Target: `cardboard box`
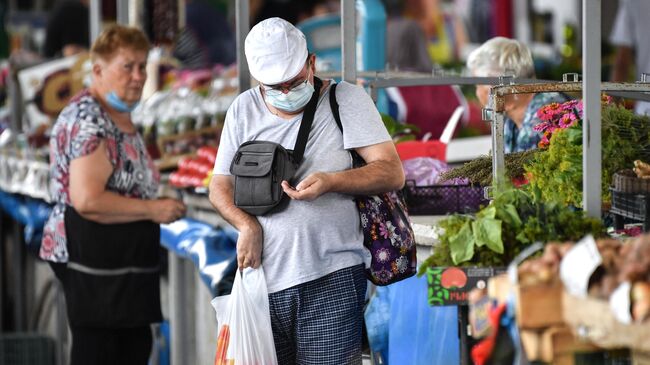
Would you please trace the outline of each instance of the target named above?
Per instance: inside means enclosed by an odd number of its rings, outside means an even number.
[[[559,326],[564,323],[564,319],[562,315],[562,300],[563,286],[558,282],[551,284],[546,284],[523,286],[518,286],[515,288],[516,302],[516,317],[519,328],[527,329],[538,329],[555,326]]]
[[[571,327],[574,334],[591,342],[596,345],[606,349],[628,348],[643,353],[650,353],[650,324],[624,324],[615,319],[612,313],[608,302],[592,298],[581,298],[573,296],[565,292],[562,297],[563,316],[566,323]]]
[[[634,351],[632,351],[632,364],[635,365],[650,365],[650,352]]]
[[[577,352],[590,352],[597,351],[598,348],[590,344],[581,341],[575,338],[570,328],[562,325],[540,330],[520,330],[520,336],[528,361],[540,361],[554,364],[555,365],[574,365],[574,354]]]

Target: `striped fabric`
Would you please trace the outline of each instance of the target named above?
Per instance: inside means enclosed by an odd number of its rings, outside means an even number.
[[[279,364],[313,364],[324,365],[361,364],[362,327],[363,309],[367,284],[363,265],[358,265],[331,273],[321,278],[269,295],[272,328]]]

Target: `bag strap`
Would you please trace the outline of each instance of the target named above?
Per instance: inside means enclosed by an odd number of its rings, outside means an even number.
[[[340,116],[338,103],[336,99],[336,91],[337,83],[333,83],[330,88],[330,93],[329,98],[330,106],[333,115],[338,127],[343,135],[343,129]],[[354,150],[349,150],[350,153],[353,159],[353,166],[358,167],[365,165],[365,162],[361,156]]]
[[[341,122],[338,103],[336,99],[336,91],[337,83],[333,83],[330,88],[330,93],[329,97],[330,107],[332,111],[333,115],[338,127],[343,134],[342,122],[341,124]]]
[[[305,108],[298,135],[293,151],[292,156],[293,160],[296,165],[300,164],[302,160],[316,110],[318,101],[320,94],[320,90],[322,86],[322,81],[318,78],[314,76],[314,87],[315,89],[310,100]]]

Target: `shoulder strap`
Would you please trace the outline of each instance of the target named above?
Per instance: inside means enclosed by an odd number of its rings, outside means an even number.
[[[318,78],[314,76],[314,92],[304,111],[297,139],[293,151],[293,160],[295,164],[300,164],[302,160],[316,110],[320,94],[320,90],[322,86],[322,81]]]
[[[336,99],[336,90],[337,84],[333,83],[330,88],[330,94],[329,98],[330,106],[331,109],[335,120],[339,129],[343,132],[341,120],[340,118],[339,107],[338,103]]]
[[[343,129],[340,116],[338,103],[336,99],[336,88],[337,84],[333,83],[330,88],[330,94],[329,98],[330,106],[333,115],[338,127],[343,135]],[[362,166],[366,163],[361,156],[354,150],[349,150],[350,153],[353,159],[353,164],[355,167]]]

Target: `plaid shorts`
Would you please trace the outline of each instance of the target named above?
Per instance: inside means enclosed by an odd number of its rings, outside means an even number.
[[[364,265],[358,265],[337,271],[315,280],[284,290],[269,295],[272,328],[279,364],[285,365],[296,364],[313,364],[326,365],[361,364],[362,329],[363,309],[367,284]]]

